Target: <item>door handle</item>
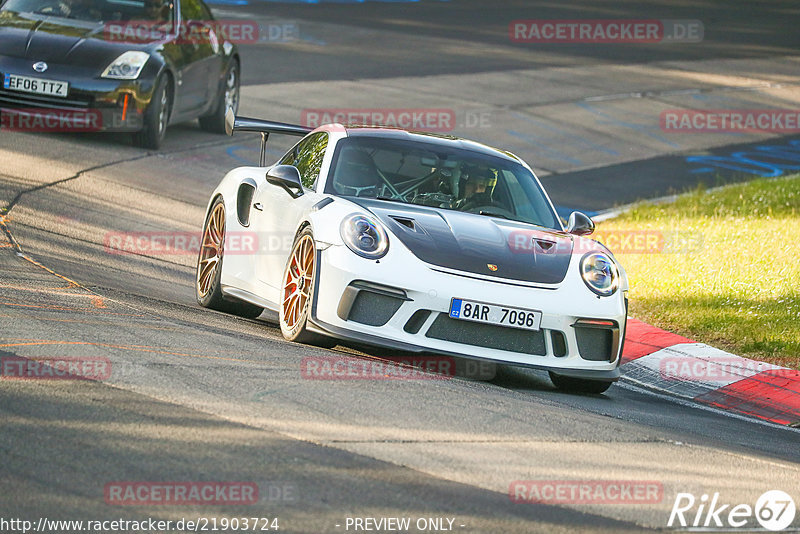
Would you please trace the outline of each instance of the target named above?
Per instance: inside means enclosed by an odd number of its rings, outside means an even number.
[[[261,211],[263,211],[263,207],[262,204],[257,202],[258,203],[254,203],[253,206],[256,210]]]

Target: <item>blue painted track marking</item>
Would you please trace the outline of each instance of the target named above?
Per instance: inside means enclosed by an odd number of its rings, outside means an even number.
[[[688,171],[692,173],[706,173],[711,172],[716,168],[737,171],[764,177],[778,177],[789,171],[800,170],[800,140],[790,140],[784,145],[758,145],[747,151],[737,151],[728,156],[687,156],[685,162],[706,165],[703,167]]]

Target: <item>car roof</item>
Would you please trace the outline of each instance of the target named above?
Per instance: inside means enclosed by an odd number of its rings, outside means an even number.
[[[330,125],[344,129],[348,137],[359,137],[382,138],[415,141],[436,145],[445,149],[462,149],[511,160],[517,162],[522,161],[512,153],[494,148],[478,142],[443,133],[436,133],[404,130],[400,128],[383,126],[352,126]]]

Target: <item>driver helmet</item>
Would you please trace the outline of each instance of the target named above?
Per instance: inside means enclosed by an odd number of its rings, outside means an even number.
[[[494,171],[485,166],[466,164],[462,170],[461,178],[463,186],[460,189],[465,197],[484,192],[486,196],[491,197],[497,182],[497,177]]]

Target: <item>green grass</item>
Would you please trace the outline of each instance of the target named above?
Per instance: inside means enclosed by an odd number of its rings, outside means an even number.
[[[610,247],[627,271],[630,283],[630,314],[638,319],[737,354],[797,369],[800,362],[800,175],[785,178],[761,179],[708,192],[701,189],[679,197],[674,203],[639,205],[619,217],[598,224],[598,234]],[[664,236],[664,247],[656,246],[649,251],[614,248],[610,236],[627,235],[625,232]],[[682,247],[685,238],[690,238],[689,247]]]

